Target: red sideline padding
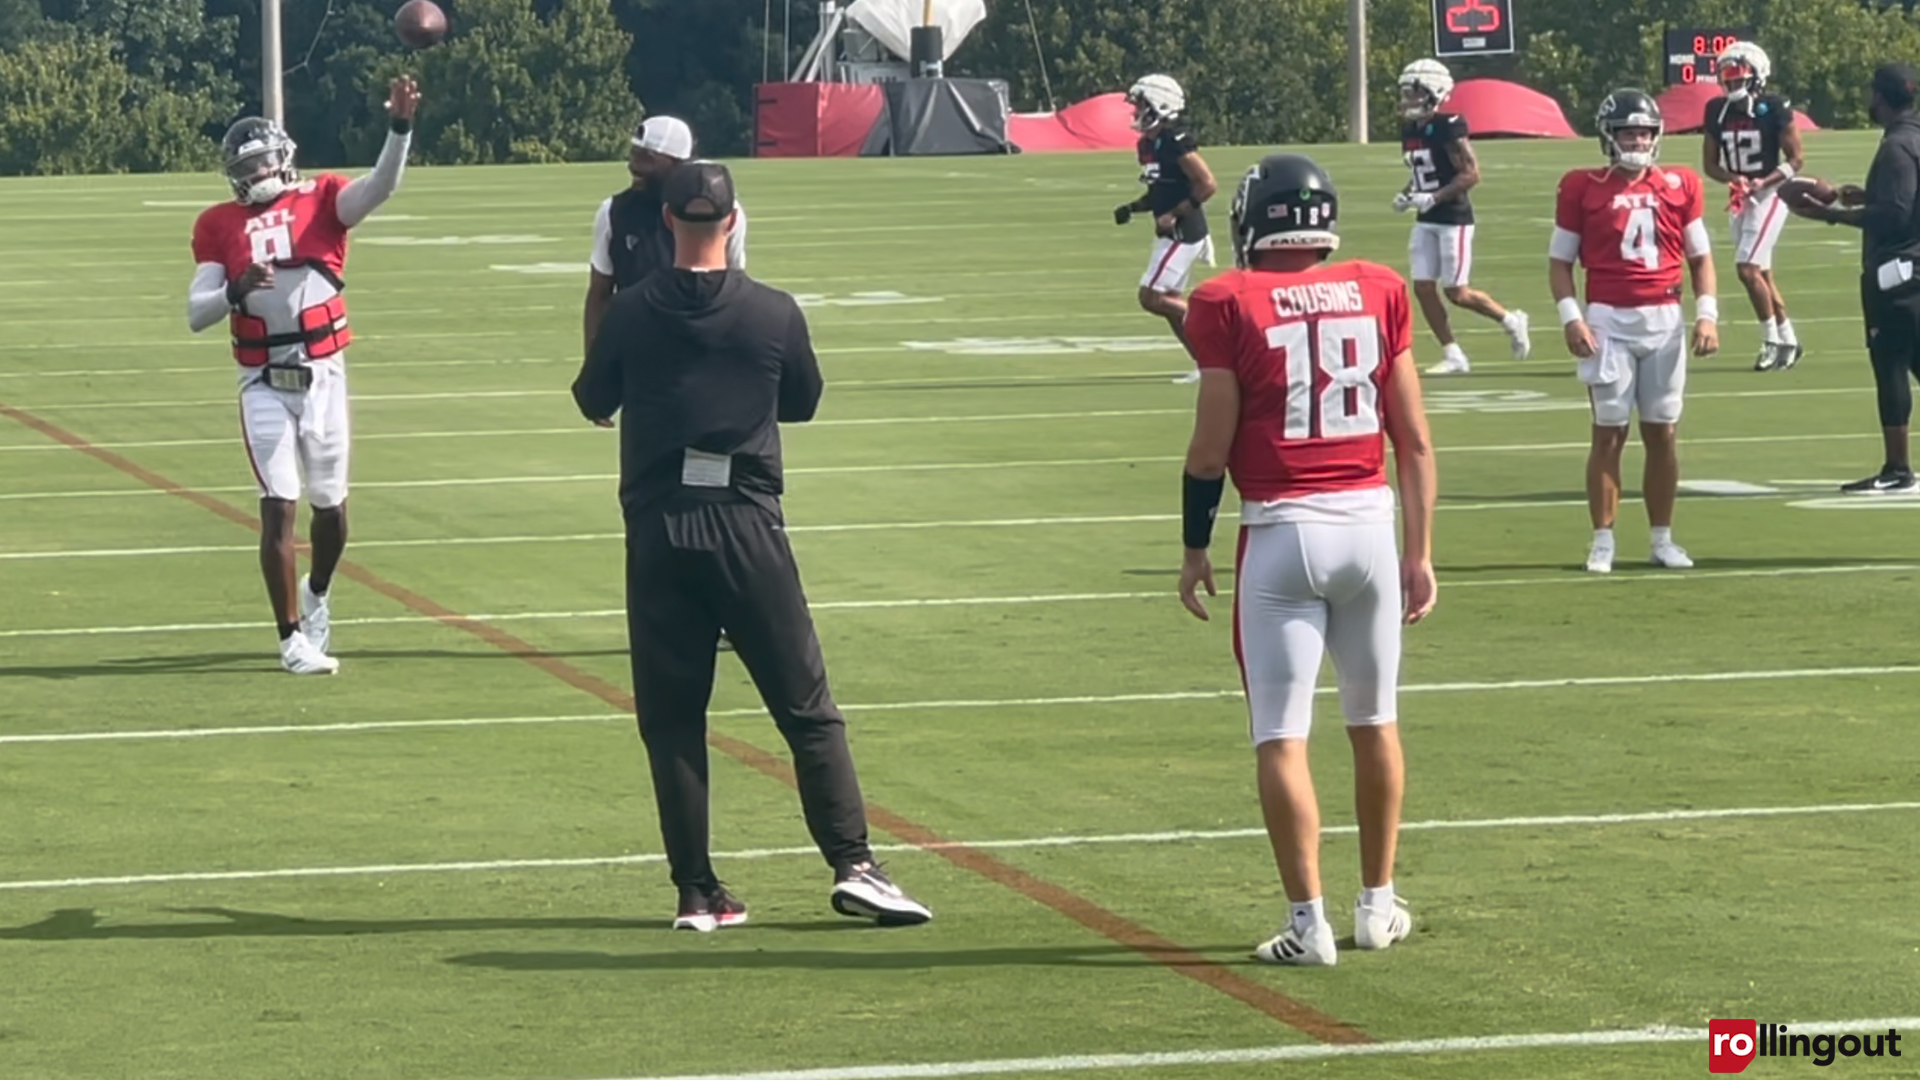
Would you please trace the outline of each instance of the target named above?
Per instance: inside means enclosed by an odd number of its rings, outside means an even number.
[[[1691,84],[1677,84],[1659,96],[1657,100],[1666,122],[1666,132],[1670,134],[1684,134],[1698,132],[1704,127],[1705,110],[1709,102],[1723,93],[1717,82],[1697,81]],[[1801,132],[1822,130],[1806,113],[1796,111],[1796,125]]]
[[[884,91],[876,84],[818,83],[759,84],[756,88],[756,157],[856,157],[885,108]]]
[[[1133,111],[1122,93],[1115,92],[1091,98],[1054,113],[1014,114],[1009,119],[1008,140],[1025,153],[1105,150],[1130,150],[1136,146],[1139,135],[1132,128]]]
[[[1488,79],[1474,79],[1458,83],[1444,105],[1445,110],[1463,114],[1473,137],[1502,136],[1566,138],[1578,137],[1554,99],[1518,83]]]

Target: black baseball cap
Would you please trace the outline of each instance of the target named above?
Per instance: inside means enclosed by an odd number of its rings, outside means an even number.
[[[720,163],[704,160],[694,160],[677,165],[666,177],[662,191],[662,199],[672,215],[679,220],[697,223],[722,222],[735,208],[734,186],[729,170]]]

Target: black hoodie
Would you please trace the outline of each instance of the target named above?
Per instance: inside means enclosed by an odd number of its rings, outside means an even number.
[[[740,271],[659,271],[634,288],[618,291],[571,392],[585,417],[598,421],[622,412],[620,501],[627,516],[680,501],[749,500],[777,513],[784,483],[778,422],[804,422],[813,418],[824,385],[802,311],[792,295],[754,281]],[[688,449],[730,457],[730,479],[725,487],[684,486],[683,469]]]
[[[1863,267],[1870,276],[1885,262],[1897,258],[1920,261],[1920,117],[1908,111],[1887,126],[1866,181],[1867,211],[1860,223],[1863,234]]]

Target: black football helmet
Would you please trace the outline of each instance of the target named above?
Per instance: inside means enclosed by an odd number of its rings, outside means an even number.
[[[295,144],[280,125],[269,119],[258,117],[246,117],[232,124],[223,138],[224,172],[238,202],[249,204],[269,204],[300,181],[294,164]]]
[[[1245,269],[1251,262],[1251,252],[1284,248],[1317,249],[1330,254],[1341,243],[1336,231],[1339,198],[1331,177],[1309,157],[1293,154],[1268,155],[1246,173],[1231,204],[1235,264]]]
[[[1660,108],[1652,95],[1637,89],[1627,88],[1615,91],[1607,97],[1598,110],[1596,124],[1602,149],[1614,164],[1636,169],[1650,168],[1658,159],[1660,144],[1664,131],[1664,121]],[[1652,139],[1647,151],[1628,153],[1621,151],[1617,142],[1617,133],[1630,129],[1649,129],[1652,133]]]

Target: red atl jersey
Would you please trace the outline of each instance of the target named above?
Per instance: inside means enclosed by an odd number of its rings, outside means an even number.
[[[1616,169],[1579,170],[1566,174],[1559,186],[1556,227],[1579,238],[1579,262],[1586,267],[1586,301],[1627,308],[1679,303],[1691,229],[1698,232],[1702,248],[1705,240],[1703,185],[1698,175],[1686,168],[1653,167],[1632,181]]]
[[[1239,423],[1228,469],[1243,502],[1264,502],[1386,486],[1382,393],[1394,363],[1405,362],[1413,337],[1412,308],[1405,283],[1395,271],[1377,264],[1353,260],[1296,272],[1236,270],[1210,280],[1192,294],[1185,326],[1200,367],[1234,371],[1242,394]]]
[[[252,263],[268,263],[276,266],[315,265],[338,281],[346,262],[348,231],[336,213],[336,197],[348,181],[337,174],[322,174],[296,186],[268,205],[248,205],[230,201],[215,205],[202,212],[194,226],[192,249],[196,263],[218,263],[224,265],[229,280],[238,279]]]

